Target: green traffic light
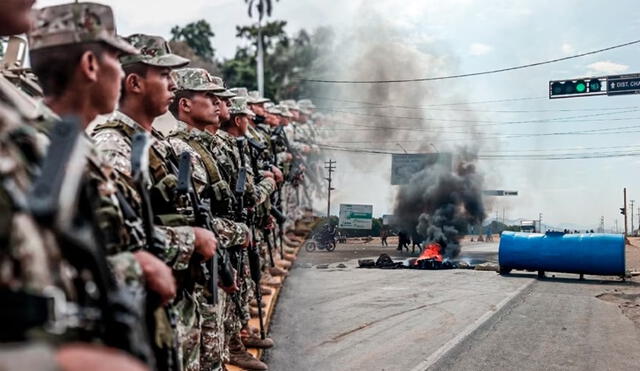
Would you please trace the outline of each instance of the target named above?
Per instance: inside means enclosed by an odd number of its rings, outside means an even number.
[[[580,93],[584,93],[586,90],[586,85],[584,81],[578,81],[575,87],[576,92]]]

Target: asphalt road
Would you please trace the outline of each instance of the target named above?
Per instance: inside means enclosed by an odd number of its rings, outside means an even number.
[[[614,279],[578,281],[574,275],[538,281],[533,273],[502,277],[493,272],[462,270],[433,271],[356,269],[357,259],[378,256],[381,252],[392,253],[394,249],[370,245],[358,246],[340,245],[334,253],[320,252],[302,253],[283,288],[270,332],[277,344],[265,357],[271,370],[517,370],[622,370],[637,369],[640,362],[640,330],[640,285],[634,282],[623,283]],[[463,258],[473,260],[495,260],[497,244],[473,243],[463,246]]]
[[[431,271],[358,269],[356,259],[343,262],[346,268],[337,268],[338,262],[329,263],[329,269],[320,269],[312,262],[319,261],[323,264],[341,254],[358,258],[377,257],[381,250],[389,253],[393,250],[374,247],[351,251],[342,245],[335,251],[339,254],[321,252],[303,253],[292,271],[281,294],[271,328],[271,335],[278,345],[265,356],[271,370],[410,370],[424,361],[425,357],[444,346],[486,313],[492,313],[500,303],[530,282],[530,278],[501,278],[494,272],[484,272],[469,270],[453,270]],[[495,254],[496,244],[492,248]]]

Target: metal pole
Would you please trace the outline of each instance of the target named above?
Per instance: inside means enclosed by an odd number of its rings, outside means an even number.
[[[631,235],[635,234],[634,233],[634,206],[635,200],[630,200],[631,208]]]
[[[257,80],[258,90],[261,96],[264,96],[264,54],[263,45],[261,24],[261,20],[259,20],[258,23],[257,57],[256,63],[257,65]]]
[[[624,232],[625,238],[628,234],[627,223],[627,201],[626,186],[623,191],[624,199]]]

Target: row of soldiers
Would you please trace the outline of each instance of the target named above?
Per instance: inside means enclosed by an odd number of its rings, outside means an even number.
[[[262,296],[273,293],[295,258],[292,247],[301,242],[297,222],[311,205],[309,174],[314,174],[318,157],[313,120],[314,107],[310,100],[274,102],[244,88],[227,89],[223,80],[202,69],[187,67],[189,60],[172,53],[167,42],[160,37],[138,34],[123,39],[117,35],[112,10],[102,4],[77,2],[31,11],[34,1],[8,0],[0,2],[0,36],[28,33],[31,70],[43,95],[36,105],[18,79],[21,90],[0,76],[0,342],[0,369],[127,370],[219,370],[230,364],[252,370],[267,370],[267,366],[248,352],[246,347],[269,348],[275,344],[264,334]],[[176,123],[166,137],[152,126],[155,120],[169,111]],[[110,115],[106,121],[92,124],[99,115]],[[250,326],[250,317],[258,317],[259,327]]]

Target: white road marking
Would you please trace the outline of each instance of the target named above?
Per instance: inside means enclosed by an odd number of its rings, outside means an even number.
[[[507,304],[527,288],[534,282],[537,280],[532,279],[513,292],[496,305],[494,309],[487,312],[446,343],[417,365],[410,371],[426,371],[440,359],[446,353],[460,343],[484,323],[497,313]]]

